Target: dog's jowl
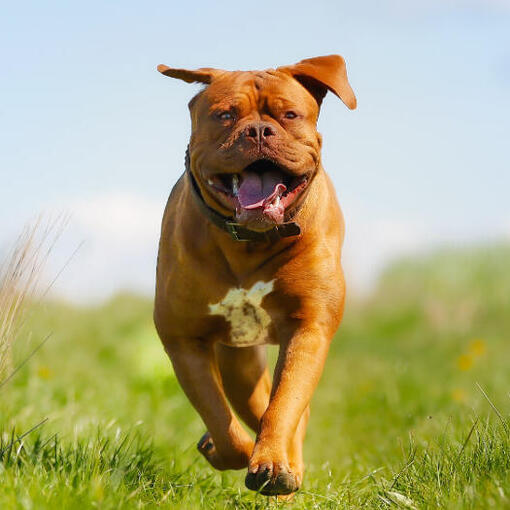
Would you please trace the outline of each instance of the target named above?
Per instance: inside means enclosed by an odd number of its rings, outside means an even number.
[[[337,55],[306,59],[296,64],[263,71],[227,71],[209,68],[191,70],[157,67],[166,76],[206,85],[189,103],[192,131],[185,159],[185,170],[171,192],[163,218],[158,261],[154,318],[157,329],[182,388],[208,428],[198,445],[199,452],[218,470],[247,468],[246,487],[268,495],[293,493],[301,486],[304,470],[302,451],[311,398],[320,377],[331,340],[340,323],[343,311],[345,291],[340,259],[344,232],[343,219],[331,181],[321,166],[321,138],[315,127],[323,98],[329,90],[353,110],[357,102],[347,79],[344,60]],[[265,344],[277,344],[280,350],[272,384],[266,365]],[[257,434],[254,442],[234,412]]]

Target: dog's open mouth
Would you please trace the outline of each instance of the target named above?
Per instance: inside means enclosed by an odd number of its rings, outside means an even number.
[[[244,223],[265,223],[270,222],[279,224],[284,221],[285,210],[294,202],[303,190],[307,187],[309,176],[305,175],[297,177],[290,174],[281,167],[269,160],[260,159],[246,167],[241,173],[233,174],[217,174],[208,179],[209,186],[221,196],[223,202],[227,202],[235,211],[237,221]]]

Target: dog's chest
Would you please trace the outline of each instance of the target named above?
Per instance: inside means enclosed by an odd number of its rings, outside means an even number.
[[[267,339],[268,329],[271,322],[271,318],[261,304],[264,297],[273,291],[275,279],[268,282],[258,281],[250,289],[238,288],[231,288],[220,302],[213,304],[209,304],[209,311],[210,315],[222,315],[230,324],[230,344],[241,346],[251,346],[265,343]]]

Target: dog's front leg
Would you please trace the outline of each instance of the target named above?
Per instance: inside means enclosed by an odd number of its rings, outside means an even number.
[[[198,449],[214,467],[221,470],[230,469],[240,469],[246,467],[253,448],[253,441],[234,415],[227,402],[222,386],[218,368],[214,353],[213,345],[200,339],[180,338],[173,338],[164,342],[165,348],[172,362],[177,378],[187,396],[202,418],[209,431],[199,440]]]
[[[264,494],[288,494],[297,490],[302,482],[302,461],[294,456],[296,433],[300,436],[297,441],[303,440],[308,414],[308,406],[321,375],[329,347],[331,335],[319,327],[308,326],[301,328],[287,344],[281,346],[278,360],[270,403],[261,420],[261,427],[249,465],[246,481],[247,487],[253,490],[259,490]]]

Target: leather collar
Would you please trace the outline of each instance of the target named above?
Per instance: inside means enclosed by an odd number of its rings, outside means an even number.
[[[229,234],[232,239],[236,241],[245,242],[251,241],[256,242],[275,242],[282,238],[297,236],[302,232],[298,224],[294,222],[287,222],[277,225],[273,228],[267,231],[261,232],[248,229],[246,226],[235,222],[234,218],[224,216],[208,206],[204,201],[197,183],[190,169],[189,152],[187,149],[185,160],[186,173],[190,183],[191,193],[202,213],[213,223],[218,227]]]

